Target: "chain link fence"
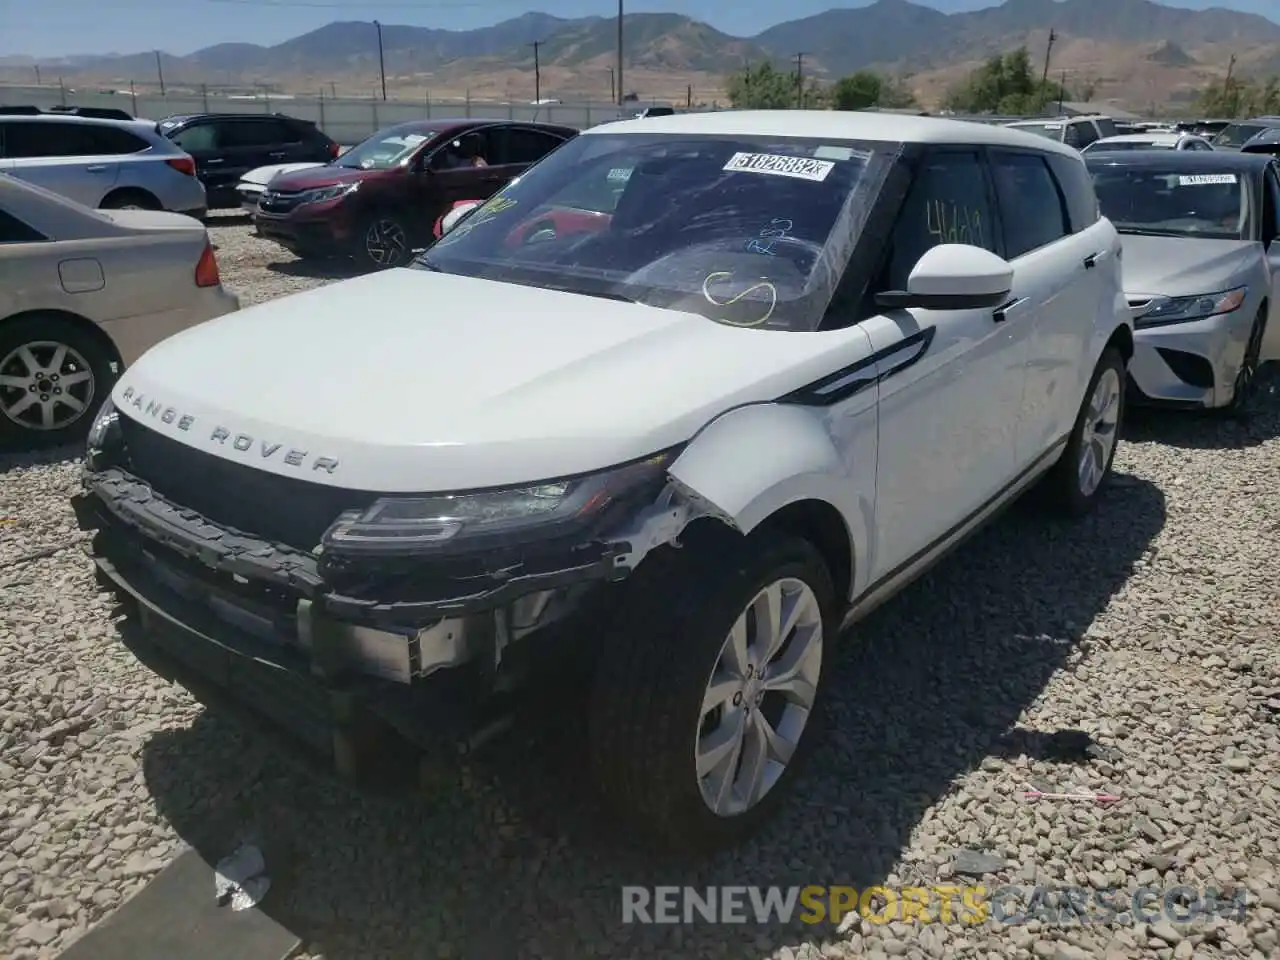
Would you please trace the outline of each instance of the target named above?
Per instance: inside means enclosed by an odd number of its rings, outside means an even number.
[[[257,114],[279,112],[317,124],[328,136],[343,144],[357,143],[383,127],[414,120],[464,118],[550,122],[583,129],[620,118],[620,107],[603,101],[580,101],[533,104],[471,100],[412,100],[265,94],[253,96],[228,96],[211,92],[158,95],[154,93],[83,91],[63,85],[0,86],[0,105],[21,106],[31,105],[45,109],[60,105],[120,108],[139,118],[158,120],[175,115],[210,112]],[[651,105],[647,102],[630,102],[621,110],[624,117]]]

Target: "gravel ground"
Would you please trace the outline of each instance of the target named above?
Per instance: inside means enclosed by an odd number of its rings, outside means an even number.
[[[1120,476],[1099,513],[1082,523],[1059,525],[1018,508],[865,624],[837,668],[830,731],[802,792],[756,843],[696,866],[654,859],[610,833],[585,789],[578,729],[554,718],[470,768],[461,786],[429,797],[356,792],[295,759],[274,740],[144,667],[120,642],[113,607],[96,589],[67,505],[78,468],[58,454],[0,460],[0,876],[0,955],[15,959],[51,955],[137,890],[188,842],[216,859],[244,838],[262,843],[274,885],[263,907],[309,943],[310,957],[740,957],[1187,958],[1276,956],[1280,877],[1280,651],[1273,634],[1280,619],[1280,396],[1273,387],[1261,413],[1246,425],[1171,416],[1135,417],[1117,463]],[[1205,884],[1248,893],[1247,919],[1093,926],[922,925],[647,927],[620,924],[620,885],[955,883],[957,848],[989,854],[984,884],[1070,884],[1127,889]],[[249,303],[323,283],[235,223],[214,228],[225,278]],[[1026,788],[1108,790],[1123,799],[1112,807],[1019,800]],[[1080,753],[1068,730],[1086,730],[1095,745]]]

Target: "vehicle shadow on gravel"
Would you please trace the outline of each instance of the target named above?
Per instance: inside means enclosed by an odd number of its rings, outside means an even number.
[[[1246,414],[1241,417],[1218,415],[1212,412],[1168,410],[1156,408],[1132,406],[1126,411],[1124,440],[1131,443],[1156,443],[1182,449],[1213,450],[1256,446],[1280,437],[1280,364],[1272,363],[1260,371],[1256,396],[1249,402]]]
[[[84,452],[83,444],[69,444],[41,449],[24,449],[16,445],[7,447],[0,441],[0,475],[15,470],[63,462],[79,458]]]
[[[268,270],[288,277],[332,280],[349,279],[370,272],[367,268],[362,267],[351,259],[335,257],[323,259],[312,258],[273,262],[266,265]]]
[[[1120,474],[1095,515],[1074,523],[1045,520],[1028,505],[1020,505],[859,627],[837,661],[823,742],[794,797],[755,841],[697,864],[647,851],[601,817],[587,783],[581,725],[571,700],[476,763],[458,785],[427,798],[420,793],[358,791],[303,763],[277,740],[215,700],[189,729],[156,732],[144,748],[144,771],[159,811],[213,864],[246,838],[261,843],[273,885],[261,908],[330,960],[448,956],[491,960],[589,957],[694,958],[762,956],[785,944],[839,939],[831,925],[623,925],[622,885],[873,885],[885,881],[926,811],[987,757],[1034,753],[1053,761],[1059,731],[1009,732],[1077,647],[1086,629],[1123,585],[1165,522],[1165,497],[1148,481]],[[937,864],[916,860],[897,877],[905,884],[931,881]],[[1087,731],[1092,719],[1084,714],[1069,724]],[[1067,742],[1088,739],[1067,731]]]

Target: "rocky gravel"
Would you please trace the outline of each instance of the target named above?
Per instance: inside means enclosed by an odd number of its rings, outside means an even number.
[[[78,471],[70,451],[0,460],[0,957],[50,957],[141,887],[187,843],[217,860],[248,839],[263,847],[273,885],[262,907],[306,940],[310,958],[505,957],[1048,958],[1273,958],[1280,950],[1280,643],[1280,378],[1274,378],[1258,414],[1245,424],[1151,413],[1132,418],[1114,486],[1098,514],[1080,523],[1051,522],[1020,506],[859,628],[839,662],[826,735],[802,790],[755,843],[695,865],[639,851],[598,815],[583,776],[580,733],[570,708],[496,747],[466,770],[457,784],[431,793],[358,792],[297,759],[272,734],[144,666],[119,638],[132,627],[97,589],[67,505]],[[1197,917],[1184,924],[1123,914],[1108,923],[1052,923],[1047,914],[1026,923],[887,923],[630,926],[621,924],[621,885],[959,884],[1136,889],[1212,886],[1247,903],[1245,916]],[[327,282],[233,222],[213,228],[226,281],[250,303]],[[1021,798],[1025,790],[1106,792],[1121,798],[1111,805]]]

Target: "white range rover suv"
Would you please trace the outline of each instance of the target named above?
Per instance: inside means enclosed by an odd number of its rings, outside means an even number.
[[[409,268],[393,269],[247,309],[169,338],[127,369],[91,433],[78,514],[94,535],[98,569],[163,646],[276,717],[286,710],[254,671],[265,671],[325,705],[337,691],[424,745],[493,721],[543,672],[589,667],[588,727],[599,785],[620,811],[668,843],[717,846],[740,837],[780,802],[807,747],[841,629],[881,602],[1034,483],[1053,505],[1076,514],[1095,505],[1115,455],[1133,333],[1119,274],[1120,239],[1098,207],[1081,155],[1041,137],[976,123],[852,113],[743,111],[630,120],[586,130],[471,212]],[[340,755],[354,747],[340,723],[315,736]]]

